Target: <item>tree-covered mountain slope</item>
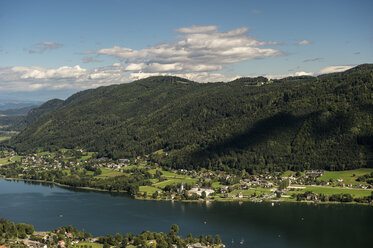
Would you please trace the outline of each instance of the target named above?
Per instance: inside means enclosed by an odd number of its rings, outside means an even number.
[[[63,100],[57,99],[53,99],[48,101],[37,107],[35,107],[27,109],[27,114],[22,115],[13,117],[14,116],[9,116],[8,127],[5,129],[15,131],[20,131],[24,129],[28,126],[35,122],[40,116],[46,113],[53,111],[61,106],[64,102]],[[1,119],[0,121],[0,125],[2,123]],[[2,121],[5,123],[5,120]]]
[[[294,77],[271,81],[261,77],[254,79],[244,78],[227,83],[214,83],[202,84],[175,77],[152,77],[127,84],[109,86],[80,92],[70,97],[54,111],[44,114],[10,142],[19,151],[30,151],[40,147],[45,149],[57,147],[79,147],[98,152],[100,156],[108,156],[113,158],[130,157],[143,154],[152,154],[152,159],[158,163],[178,168],[232,168],[252,171],[256,170],[321,168],[333,170],[351,169],[366,166],[373,166],[373,65],[362,65],[345,72],[323,75],[316,77]]]

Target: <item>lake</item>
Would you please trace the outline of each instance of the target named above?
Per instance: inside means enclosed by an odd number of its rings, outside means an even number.
[[[53,229],[63,225],[71,225],[89,232],[96,236],[119,232],[126,233],[130,232],[137,233],[147,230],[158,232],[167,232],[172,224],[179,224],[182,237],[191,232],[195,237],[200,234],[211,235],[219,234],[228,248],[249,247],[368,247],[372,244],[371,237],[373,233],[373,207],[369,206],[334,204],[330,205],[320,205],[296,203],[276,203],[273,207],[271,203],[231,202],[189,203],[135,200],[124,194],[106,193],[66,189],[57,186],[19,181],[7,181],[0,178],[0,217],[16,222],[22,222],[34,225],[35,229],[41,231]]]

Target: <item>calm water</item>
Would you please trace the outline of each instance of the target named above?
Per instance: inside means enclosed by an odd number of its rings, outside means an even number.
[[[134,200],[122,194],[114,194],[83,191],[74,191],[54,186],[47,186],[22,182],[0,180],[0,217],[16,222],[23,222],[33,224],[37,230],[49,230],[64,225],[72,225],[90,232],[96,236],[106,234],[114,234],[118,231],[124,233],[132,232],[137,233],[147,230],[159,232],[168,232],[170,226],[174,223],[179,224],[182,236],[191,233],[195,236],[201,233],[208,235],[220,234],[227,247],[358,247],[370,247],[373,230],[373,207],[352,205],[314,205],[283,203],[272,205],[268,203],[244,203],[240,204],[236,202],[224,203],[181,203],[146,201]]]

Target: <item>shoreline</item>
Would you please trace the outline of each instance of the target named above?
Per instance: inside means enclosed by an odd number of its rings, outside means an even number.
[[[159,199],[145,198],[137,196],[131,196],[127,194],[130,197],[136,200],[157,201],[181,202],[209,203],[216,202],[242,202],[265,203],[263,202],[272,203],[300,203],[313,204],[317,205],[319,204],[328,205],[326,204],[358,205],[373,206],[373,203],[346,202],[336,202],[332,201],[324,202],[320,201],[316,202],[312,201],[293,201],[277,199],[267,199],[259,201],[254,201],[247,198],[241,198],[219,199],[209,199],[205,200],[201,199],[195,200],[185,200],[163,199]],[[43,180],[30,179],[16,178],[7,178],[3,175],[0,175],[1,178],[8,181],[19,181],[40,183],[44,183],[58,186],[59,187],[70,189],[75,189],[87,191],[93,191],[107,193],[129,193],[126,191],[112,191],[89,187],[75,187],[63,184],[56,182],[47,181]]]

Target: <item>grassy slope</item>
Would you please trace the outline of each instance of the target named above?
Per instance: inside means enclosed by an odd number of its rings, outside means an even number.
[[[367,174],[370,174],[373,170],[372,168],[363,168],[359,169],[342,171],[326,171],[320,178],[320,180],[328,181],[331,179],[335,181],[338,179],[343,179],[343,183],[348,184],[357,184],[355,183],[367,184],[364,182],[357,182],[356,179],[360,176]]]
[[[307,186],[307,187],[299,192],[299,193],[302,192],[311,191],[315,193],[320,194],[321,193],[326,195],[339,194],[346,194],[346,193],[350,194],[355,197],[359,197],[370,196],[372,191],[372,190],[353,189],[345,188],[328,187],[322,186],[324,187],[312,186]]]

